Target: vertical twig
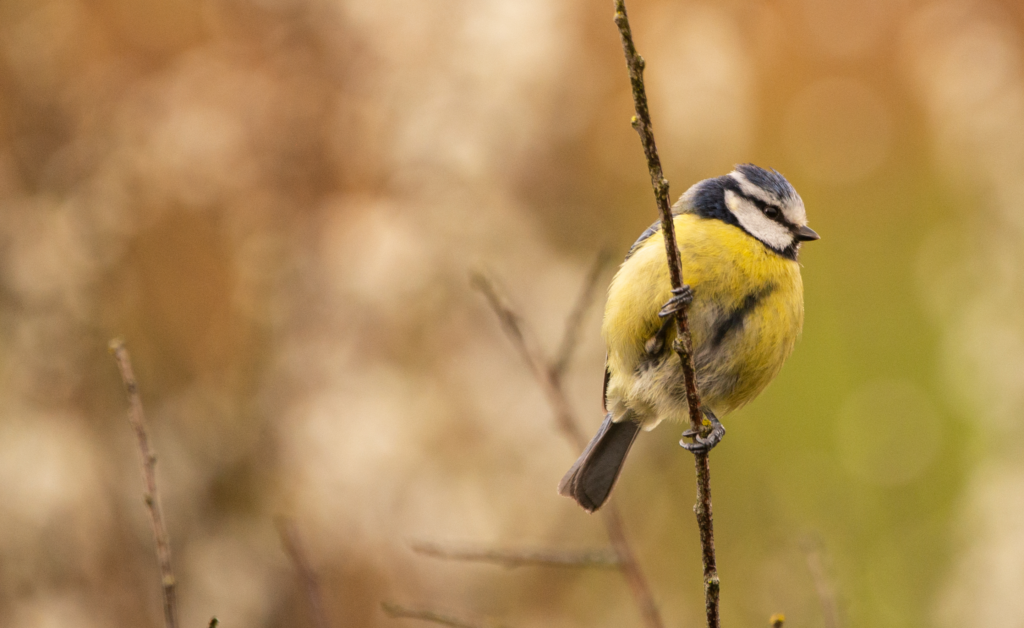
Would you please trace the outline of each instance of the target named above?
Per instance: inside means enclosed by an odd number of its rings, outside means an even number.
[[[506,335],[510,338],[541,387],[554,411],[556,426],[579,452],[587,446],[587,438],[580,428],[562,387],[561,376],[556,364],[548,361],[525,328],[519,316],[499,294],[492,281],[482,274],[477,273],[472,276],[473,285],[482,292],[501,323]],[[621,571],[647,628],[663,628],[663,622],[648,582],[638,562],[626,535],[619,513],[614,503],[606,503],[600,512],[612,547],[618,557]],[[592,298],[594,290],[585,286],[581,293],[582,304],[578,303],[567,321],[565,336],[575,337],[575,328],[579,326],[583,316],[574,314],[578,311],[584,311]],[[562,347],[570,347],[563,353],[566,364],[576,343],[567,343],[563,338]],[[596,283],[600,273],[592,271],[588,274],[587,283]]]
[[[498,318],[506,334],[511,340],[543,391],[555,413],[555,422],[560,431],[575,445],[579,445],[581,451],[586,445],[587,440],[574,418],[573,412],[562,390],[560,378],[555,372],[533,340],[525,335],[525,326],[521,323],[521,318],[498,293],[494,283],[482,273],[474,273],[471,277],[472,285],[483,294]]]
[[[293,565],[302,586],[306,594],[312,617],[312,622],[316,628],[330,628],[327,618],[318,580],[305,552],[299,535],[292,522],[282,517],[276,520],[279,535],[283,546]]]
[[[614,503],[606,503],[601,511],[607,534],[613,548],[619,557],[622,572],[646,625],[650,628],[663,628],[664,624],[645,575],[627,538],[618,509]]]
[[[562,340],[552,364],[551,369],[557,378],[561,378],[567,370],[571,359],[578,343],[579,333],[585,315],[594,299],[594,295],[601,273],[612,257],[608,249],[602,248],[594,260],[584,280],[578,297],[574,306],[566,320]]]
[[[145,426],[143,409],[137,383],[131,364],[130,356],[123,340],[117,337],[109,343],[109,348],[117,363],[129,403],[128,419],[136,435],[138,446],[142,459],[142,468],[145,485],[144,499],[150,516],[156,548],[156,554],[161,576],[164,615],[166,628],[177,628],[176,583],[171,564],[171,547],[163,518],[155,471],[156,455],[150,446]]]
[[[629,72],[636,114],[631,121],[640,136],[647,162],[661,220],[672,287],[678,290],[683,284],[682,271],[669,202],[669,184],[663,173],[654,138],[643,79],[644,61],[635,48],[629,24],[624,0],[615,0],[615,22],[619,30]],[[709,464],[707,452],[695,453],[697,484],[697,503],[695,509],[701,538],[707,622],[709,628],[718,628],[720,624],[719,611],[719,592],[720,586],[715,557]],[[682,365],[691,425],[694,430],[703,431],[703,424],[692,356],[692,342],[685,310],[676,315],[677,338],[673,345]]]
[[[823,559],[823,551],[820,539],[809,536],[801,540],[801,546],[805,554],[806,561],[821,605],[826,628],[841,628],[839,609],[834,588],[827,573]]]

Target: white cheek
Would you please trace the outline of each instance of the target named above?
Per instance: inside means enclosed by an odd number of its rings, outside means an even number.
[[[730,190],[725,190],[725,200],[728,207],[743,228],[755,237],[776,250],[784,250],[794,243],[794,235],[787,228],[764,215],[753,203],[739,196]]]

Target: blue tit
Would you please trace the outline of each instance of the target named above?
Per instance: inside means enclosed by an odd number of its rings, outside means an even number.
[[[607,351],[604,385],[604,406],[607,414],[598,432],[561,481],[558,491],[592,512],[605,502],[620,472],[626,456],[641,428],[649,431],[666,419],[687,423],[689,414],[681,365],[672,348],[676,332],[672,314],[686,306],[692,338],[694,363],[703,412],[713,429],[706,438],[687,432],[696,442],[682,444],[693,452],[710,450],[726,432],[717,419],[753,400],[779,373],[801,332],[804,316],[802,279],[797,259],[801,243],[820,238],[807,224],[804,203],[791,184],[779,173],[745,163],[727,175],[701,181],[686,191],[672,209],[686,287],[674,294],[671,287],[660,221],[648,228],[632,246],[609,287],[602,328]]]

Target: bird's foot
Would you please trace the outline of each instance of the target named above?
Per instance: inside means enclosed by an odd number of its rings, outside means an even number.
[[[705,429],[699,430],[688,429],[682,434],[683,438],[693,438],[695,442],[689,443],[680,440],[680,446],[695,454],[706,454],[718,444],[722,439],[726,432],[725,428],[717,418],[709,412],[705,412],[707,418],[705,420]],[[707,426],[711,428],[705,437],[700,434],[705,431]]]
[[[692,303],[693,297],[693,292],[690,286],[685,284],[679,288],[672,291],[673,296],[669,299],[658,313],[659,317],[664,318],[675,315],[684,311]]]

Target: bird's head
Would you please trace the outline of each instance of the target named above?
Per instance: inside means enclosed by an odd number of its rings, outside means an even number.
[[[776,170],[766,170],[751,164],[738,165],[729,175],[701,181],[686,191],[673,208],[675,213],[691,212],[705,218],[718,219],[738,227],[761,242],[770,249],[788,258],[795,259],[801,242],[819,239],[819,235],[807,226],[806,213],[802,199],[789,182]]]

